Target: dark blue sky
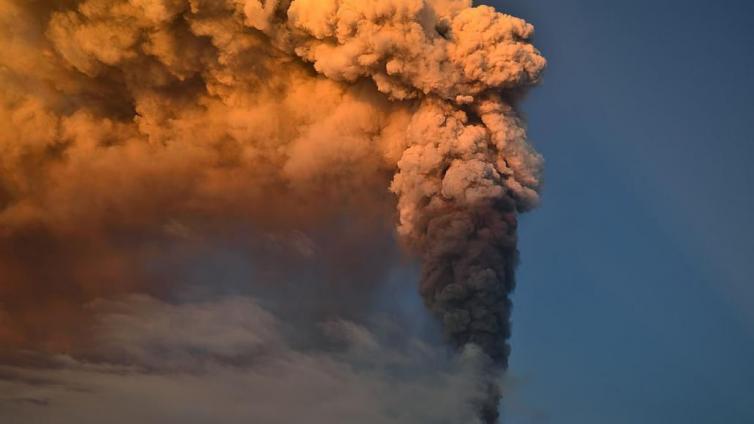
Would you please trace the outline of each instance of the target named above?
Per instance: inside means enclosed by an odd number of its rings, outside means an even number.
[[[515,297],[513,349],[506,424],[542,423],[585,424],[754,423],[754,170],[750,164],[754,157],[754,3],[745,0],[707,1],[499,0],[492,2],[497,8],[531,21],[537,27],[536,43],[550,62],[544,81],[524,103],[531,139],[547,160],[545,197],[541,208],[522,219],[519,284]]]

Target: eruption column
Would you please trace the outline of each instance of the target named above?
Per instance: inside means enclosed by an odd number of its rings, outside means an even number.
[[[411,145],[403,154],[392,187],[399,197],[400,233],[422,258],[423,267],[420,291],[427,305],[439,318],[451,343],[460,350],[472,344],[480,348],[489,358],[488,398],[479,405],[484,422],[496,422],[500,390],[495,380],[507,365],[511,305],[508,295],[514,288],[514,268],[517,259],[516,242],[517,211],[529,205],[523,199],[535,200],[534,192],[512,180],[515,173],[508,164],[505,153],[508,144],[522,141],[506,139],[507,134],[524,134],[511,108],[496,96],[491,96],[466,112],[440,101],[426,101],[415,115],[408,132]],[[526,160],[534,164],[542,161],[536,154],[527,151]],[[482,123],[471,124],[472,119]]]

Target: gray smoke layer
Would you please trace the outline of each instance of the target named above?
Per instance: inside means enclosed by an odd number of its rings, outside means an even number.
[[[117,300],[90,304],[97,314],[98,355],[108,361],[62,355],[46,356],[19,354],[13,365],[0,364],[0,423],[101,424],[165,423],[282,424],[300,423],[321,424],[344,423],[387,424],[439,423],[445,424],[476,423],[472,400],[484,392],[479,383],[483,365],[481,352],[470,350],[450,359],[441,347],[414,338],[395,329],[400,323],[371,324],[371,330],[350,321],[340,320],[319,322],[316,331],[322,340],[315,347],[299,343],[302,327],[291,327],[281,317],[260,306],[253,297],[235,296],[189,303],[166,303],[141,294]]]

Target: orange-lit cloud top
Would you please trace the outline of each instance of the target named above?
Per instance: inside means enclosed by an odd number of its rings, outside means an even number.
[[[463,0],[88,0],[44,1],[0,0],[0,213],[0,324],[0,339],[58,345],[66,331],[47,331],[52,325],[69,326],[82,314],[79,306],[97,297],[139,290],[155,290],[174,281],[144,272],[145,261],[174,240],[201,240],[204,233],[246,222],[273,231],[298,226],[316,226],[345,206],[372,214],[390,202],[388,187],[398,197],[399,235],[424,260],[423,295],[457,345],[478,344],[493,360],[504,363],[507,352],[507,294],[513,287],[516,214],[537,204],[542,160],[527,144],[522,123],[509,101],[521,88],[537,82],[546,62],[528,40],[534,29],[524,21]]]

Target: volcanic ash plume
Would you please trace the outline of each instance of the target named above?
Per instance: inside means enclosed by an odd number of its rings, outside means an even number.
[[[398,196],[399,236],[422,260],[421,294],[457,350],[481,350],[489,359],[488,397],[479,404],[484,422],[497,421],[498,374],[507,367],[510,305],[508,295],[514,287],[517,214],[537,205],[542,158],[527,145],[525,130],[513,103],[526,87],[537,82],[546,62],[529,42],[534,27],[520,19],[460,0],[0,0],[0,126],[7,130],[0,134],[0,271],[6,279],[0,282],[0,315],[17,317],[0,338],[20,343],[41,318],[34,311],[54,305],[59,311],[110,293],[138,290],[152,283],[143,263],[157,244],[176,239],[201,239],[201,233],[247,221],[272,231],[304,225],[316,226],[342,204],[363,213],[387,201],[385,186]]]
[[[516,212],[536,203],[537,171],[542,160],[526,146],[520,124],[511,108],[494,95],[490,94],[473,105],[468,114],[442,102],[428,100],[417,112],[407,134],[411,143],[398,164],[399,170],[391,186],[399,196],[400,225],[399,232],[419,251],[424,263],[420,290],[426,304],[439,317],[450,340],[459,348],[472,344],[481,348],[491,359],[490,393],[482,407],[484,422],[496,422],[499,397],[495,374],[507,366],[510,306],[508,295],[514,287],[514,268],[516,260]],[[481,118],[481,124],[471,124],[469,116]]]

